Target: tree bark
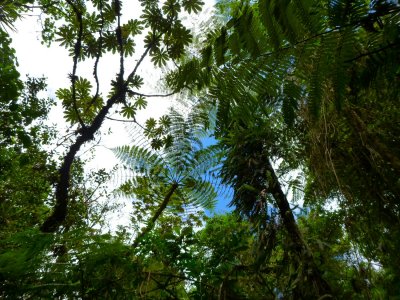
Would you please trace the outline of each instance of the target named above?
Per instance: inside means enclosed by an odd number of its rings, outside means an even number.
[[[62,164],[59,170],[59,175],[55,197],[56,203],[52,213],[45,221],[40,228],[41,232],[48,233],[55,232],[66,218],[68,205],[68,193],[70,185],[70,175],[71,167],[77,153],[83,144],[93,139],[95,134],[101,126],[109,110],[118,100],[122,95],[121,93],[114,96],[108,100],[105,106],[104,105],[89,127],[82,128],[80,134],[77,138],[74,144],[70,146],[69,150],[65,156]]]
[[[289,203],[286,196],[283,191],[279,182],[278,178],[272,165],[268,159],[266,159],[266,168],[269,173],[268,180],[269,178],[269,191],[273,196],[279,211],[279,213],[290,240],[292,244],[291,247],[297,257],[298,260],[305,264],[304,265],[303,269],[312,271],[306,275],[313,282],[315,296],[321,297],[326,296],[331,296],[332,293],[329,285],[322,277],[322,275],[319,269],[315,263],[313,255],[303,238],[301,233],[298,227]]]
[[[71,167],[77,153],[83,144],[93,139],[95,134],[100,128],[110,109],[114,104],[124,102],[129,83],[133,78],[142,62],[149,52],[153,44],[149,44],[137,62],[132,72],[128,76],[126,80],[121,82],[117,91],[106,103],[100,110],[93,120],[90,126],[83,126],[86,124],[82,124],[82,127],[79,131],[79,135],[75,142],[70,146],[69,150],[65,156],[62,164],[59,170],[59,178],[56,187],[56,193],[55,197],[56,203],[53,212],[45,221],[40,228],[41,232],[48,233],[56,232],[61,224],[64,222],[68,212],[68,196],[70,184],[70,177]],[[120,70],[120,76],[123,77],[123,61],[121,61]]]

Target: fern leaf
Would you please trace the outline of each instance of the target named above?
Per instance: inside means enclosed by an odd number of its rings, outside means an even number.
[[[271,1],[265,0],[260,0],[258,3],[258,9],[260,13],[262,23],[266,29],[268,33],[268,36],[270,40],[276,49],[280,48],[282,39],[280,31],[273,17],[271,9]]]
[[[348,61],[354,56],[354,44],[355,36],[351,27],[340,34],[340,38],[338,38],[337,46],[335,56],[335,65],[333,77],[333,81],[335,92],[335,105],[338,111],[342,108],[343,100],[345,95],[346,87],[347,83],[349,79],[349,72],[346,71],[350,65]]]
[[[215,41],[214,47],[214,51],[215,59],[217,66],[224,64],[225,60],[225,55],[227,48],[227,32],[225,27],[221,27],[221,32],[219,36]]]

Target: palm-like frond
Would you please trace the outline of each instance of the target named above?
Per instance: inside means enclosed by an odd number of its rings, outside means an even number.
[[[199,110],[195,109],[185,117],[175,111],[170,112],[171,125],[168,132],[173,138],[173,143],[167,148],[161,151],[155,151],[147,144],[143,140],[139,140],[141,146],[134,145],[117,147],[113,150],[116,156],[132,174],[132,178],[124,182],[118,189],[120,194],[141,199],[148,203],[161,203],[169,186],[176,185],[177,187],[168,205],[172,208],[184,207],[189,208],[200,208],[213,209],[219,191],[226,190],[221,183],[215,180],[220,158],[218,151],[215,147],[203,147],[200,136],[204,135],[205,127],[198,122],[204,118]],[[135,127],[130,133],[142,131],[139,127]],[[137,137],[141,134],[132,134]]]
[[[159,174],[161,170],[159,166],[162,166],[163,162],[162,158],[152,151],[142,147],[134,145],[130,146],[124,145],[126,146],[117,147],[114,152],[117,158],[125,165],[132,169],[136,174],[149,177],[152,177]]]

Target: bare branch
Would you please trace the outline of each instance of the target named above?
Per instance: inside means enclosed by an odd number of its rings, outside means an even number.
[[[125,84],[125,88],[127,87],[129,83],[132,79],[135,74],[136,74],[137,70],[144,59],[147,55],[151,48],[151,45],[149,45],[144,52],[140,58],[137,62],[133,70],[129,75],[126,80]]]
[[[113,121],[124,122],[130,122],[137,123],[136,120],[128,120],[116,119],[111,117],[107,117],[105,118]]]
[[[100,3],[100,14],[101,22],[99,34],[98,47],[95,61],[94,66],[93,74],[95,79],[96,85],[96,92],[86,109],[85,112],[89,111],[88,110],[94,103],[97,99],[99,95],[99,88],[98,69],[98,65],[102,51],[103,35],[104,26],[103,5],[103,1],[101,0]]]
[[[134,95],[145,97],[168,97],[173,95],[179,92],[177,92],[177,91],[166,94],[145,94],[137,92],[130,90],[128,90],[128,92]]]

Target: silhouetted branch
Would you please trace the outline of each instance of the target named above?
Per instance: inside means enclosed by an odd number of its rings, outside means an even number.
[[[72,87],[73,108],[77,116],[79,124],[80,124],[82,128],[85,128],[86,126],[81,117],[77,106],[76,95],[76,86],[75,84],[77,79],[76,72],[78,60],[79,56],[81,52],[82,43],[83,29],[83,23],[82,14],[79,10],[71,1],[72,0],[66,0],[67,3],[72,7],[77,19],[79,26],[78,35],[77,40],[74,47],[73,68],[73,70],[70,79],[71,79]]]

